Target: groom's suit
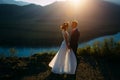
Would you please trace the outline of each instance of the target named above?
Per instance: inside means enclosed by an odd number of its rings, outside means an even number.
[[[76,28],[72,30],[70,40],[70,46],[75,54],[76,58],[77,57],[77,53],[78,43],[80,35],[80,33],[78,29],[79,28]]]
[[[78,63],[77,53],[78,43],[80,35],[80,33],[78,29],[76,28],[77,29],[73,29],[71,33],[70,42],[70,46],[73,51],[74,52],[77,59],[77,68],[78,66],[79,61]],[[75,75],[67,75],[67,80],[71,79],[71,78],[76,80],[76,73],[75,71]]]

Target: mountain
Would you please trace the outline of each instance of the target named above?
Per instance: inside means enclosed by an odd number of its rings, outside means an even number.
[[[10,0],[0,0],[0,4],[10,4],[23,5],[28,5],[30,3],[20,1]]]
[[[23,46],[56,46],[61,44],[62,38],[61,32],[59,28],[59,27],[64,21],[68,20],[70,21],[74,19],[74,18],[78,20],[79,21],[79,25],[78,28],[79,28],[81,33],[80,42],[85,42],[101,36],[109,35],[114,34],[120,31],[120,6],[113,3],[97,0],[93,0],[84,4],[87,6],[84,6],[80,7],[76,10],[72,8],[74,7],[69,4],[64,2],[56,2],[50,5],[44,7],[32,4],[28,5],[22,6],[7,4],[1,4],[0,7],[0,44],[3,45],[9,45],[16,46],[14,45]]]

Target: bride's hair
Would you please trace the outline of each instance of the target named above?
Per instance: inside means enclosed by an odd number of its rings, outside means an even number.
[[[62,26],[59,27],[63,30],[66,30],[68,28],[69,24],[69,22],[66,22],[65,24],[64,22]]]

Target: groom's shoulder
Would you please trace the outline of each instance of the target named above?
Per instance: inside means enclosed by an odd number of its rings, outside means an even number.
[[[81,31],[77,28],[76,31],[79,32]]]
[[[80,34],[80,30],[78,28],[77,31],[76,31],[79,36]]]

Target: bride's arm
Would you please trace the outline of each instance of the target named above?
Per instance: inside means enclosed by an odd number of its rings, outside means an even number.
[[[69,45],[69,41],[67,33],[65,33],[64,36],[66,44],[68,49],[70,48]]]

